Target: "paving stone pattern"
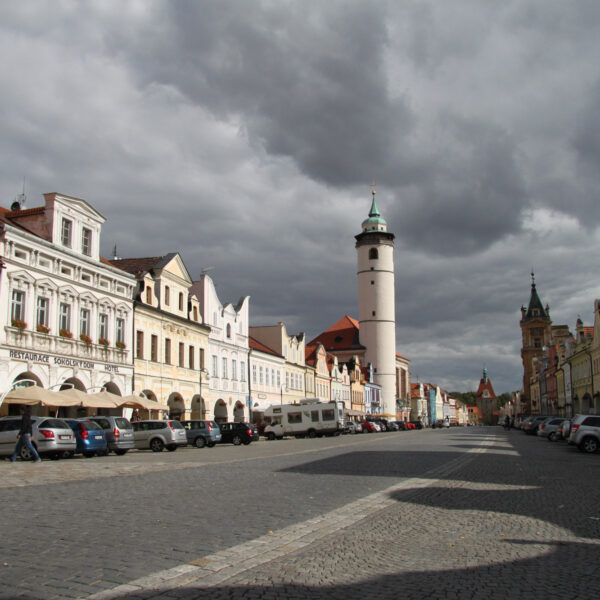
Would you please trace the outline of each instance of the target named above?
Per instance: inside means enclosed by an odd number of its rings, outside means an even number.
[[[19,493],[37,491],[42,503],[32,511],[38,516],[45,505],[66,514],[97,542],[98,536],[88,529],[111,517],[116,526],[103,528],[102,535],[123,533],[125,554],[137,546],[126,539],[136,531],[129,521],[131,509],[121,518],[108,501],[95,502],[94,494],[113,493],[116,501],[133,504],[145,526],[139,527],[138,540],[147,542],[151,533],[164,545],[163,560],[156,560],[151,548],[144,551],[148,559],[141,564],[139,551],[125,558],[121,547],[112,562],[105,552],[98,566],[94,549],[64,536],[62,544],[52,541],[44,558],[52,567],[32,570],[31,554],[10,543],[2,557],[13,556],[10,572],[26,578],[0,594],[0,598],[70,598],[79,597],[135,599],[234,598],[590,598],[600,556],[600,525],[599,456],[583,456],[573,449],[497,428],[435,431],[381,435],[355,445],[320,450],[311,457],[293,454],[229,465],[214,486],[211,478],[222,465],[108,478],[102,484],[90,481],[20,488]],[[262,489],[247,502],[226,500],[218,489],[247,474]],[[206,535],[197,517],[203,510],[211,516],[212,542],[194,543],[196,531]],[[74,511],[71,497],[79,495],[81,486],[88,495],[87,509],[95,516],[89,520]],[[206,488],[219,499],[218,511],[200,502],[194,505],[194,493]],[[170,501],[173,507],[165,533],[160,523],[151,523]],[[184,526],[174,532],[183,538],[178,552],[170,535],[178,518]],[[9,488],[0,494],[4,503],[17,488]],[[128,497],[120,483],[134,481]],[[56,535],[57,527],[53,520],[48,533]],[[79,498],[76,508],[80,512],[86,503]],[[18,531],[22,521],[11,524]]]

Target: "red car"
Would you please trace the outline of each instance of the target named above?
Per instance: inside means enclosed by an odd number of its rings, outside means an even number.
[[[376,432],[377,430],[373,422],[367,421],[363,421],[362,423],[362,427],[363,433],[369,433]]]
[[[414,423],[408,422],[407,421],[406,426],[407,430],[412,430],[416,429],[416,425]]]

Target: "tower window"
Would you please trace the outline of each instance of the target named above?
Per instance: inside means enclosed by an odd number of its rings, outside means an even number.
[[[372,280],[371,281],[371,285],[374,285],[375,282]]]
[[[376,311],[372,311],[372,316],[376,316]]]
[[[378,250],[375,248],[371,248],[369,251],[369,259],[372,260],[374,259],[378,259]]]

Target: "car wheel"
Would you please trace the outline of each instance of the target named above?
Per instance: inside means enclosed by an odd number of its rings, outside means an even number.
[[[164,448],[164,444],[161,439],[157,438],[155,438],[151,440],[150,445],[151,450],[155,452],[161,452]]]
[[[50,459],[53,460],[59,460],[61,457],[61,452],[53,452],[49,454]]]
[[[169,445],[167,446],[166,447],[167,451],[172,452],[176,451],[177,449],[177,445]]]
[[[313,439],[315,438],[317,434],[315,430],[311,429],[310,431],[309,429],[308,436],[309,438]]]
[[[115,450],[115,454],[119,456],[122,456],[126,454],[128,450],[129,449],[117,449],[119,450]]]
[[[85,458],[92,458],[95,454],[95,452],[87,451],[82,453]]]
[[[28,460],[32,460],[33,457],[31,452],[26,446],[22,446],[22,447],[19,454],[20,454],[21,459],[25,461]]]
[[[268,432],[267,437],[269,441],[275,440],[276,437],[274,433],[272,432]]]
[[[74,452],[72,451],[64,451],[62,454],[62,458],[67,459],[73,458],[74,454]]]
[[[592,437],[585,437],[581,442],[579,448],[584,452],[589,453],[593,453],[597,452],[599,446],[598,444],[598,440]]]
[[[215,442],[211,442],[206,445],[210,448],[213,448],[215,446]]]
[[[244,440],[243,443],[245,445],[249,445],[251,442],[251,440]]]
[[[557,435],[555,432],[551,432],[548,437],[548,440],[553,442],[557,440]]]
[[[234,436],[233,435],[232,441],[233,445],[240,445],[242,442],[242,440],[240,436],[238,435]]]
[[[202,448],[206,446],[206,441],[202,436],[198,436],[195,440],[194,443],[197,448]]]

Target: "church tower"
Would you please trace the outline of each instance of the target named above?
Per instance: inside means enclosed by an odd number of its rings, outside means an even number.
[[[382,386],[382,413],[395,418],[396,414],[395,372],[396,368],[395,316],[394,249],[394,234],[387,231],[387,224],[378,211],[373,190],[372,195],[372,203],[368,218],[362,224],[362,232],[355,236],[356,242],[358,273],[359,334],[361,345],[366,348],[364,365],[372,364],[375,371],[375,382]]]
[[[527,403],[527,411],[531,410],[530,380],[534,372],[534,360],[541,360],[544,346],[549,346],[552,342],[552,323],[549,313],[549,305],[543,306],[536,289],[534,273],[531,273],[532,280],[530,298],[528,308],[521,307],[522,318],[520,322],[520,326],[522,333],[522,345],[521,354],[523,366],[523,401]]]

